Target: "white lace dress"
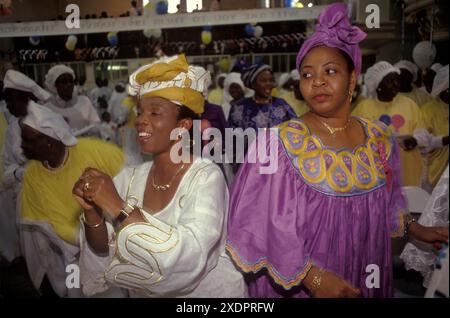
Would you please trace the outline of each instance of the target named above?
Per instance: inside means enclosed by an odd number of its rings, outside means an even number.
[[[425,226],[448,226],[449,200],[449,167],[447,167],[433,191],[425,209],[419,218],[418,223]],[[408,243],[407,243],[400,257],[404,262],[407,270],[413,269],[419,272],[423,275],[424,279],[423,286],[428,287],[434,268],[434,266],[437,256],[431,245],[413,241]]]

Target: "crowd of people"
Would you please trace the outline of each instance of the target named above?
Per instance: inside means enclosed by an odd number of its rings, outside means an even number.
[[[6,263],[23,256],[33,284],[38,291],[47,283],[61,297],[394,297],[391,237],[404,237],[425,243],[439,251],[448,244],[448,208],[440,205],[438,224],[431,218],[417,222],[408,211],[408,204],[402,192],[404,186],[420,187],[437,197],[448,196],[448,162],[449,67],[437,63],[422,71],[412,62],[403,60],[393,65],[381,60],[362,73],[362,57],[359,44],[367,35],[348,21],[346,5],[334,4],[325,8],[319,16],[315,31],[301,46],[295,69],[276,78],[271,66],[261,63],[236,67],[228,74],[218,74],[213,84],[209,71],[200,66],[189,65],[185,56],[163,57],[134,71],[127,82],[117,82],[112,90],[105,79],[99,79],[90,93],[75,85],[76,77],[72,69],[62,64],[52,67],[45,76],[45,89],[19,71],[8,70],[3,79],[0,119],[0,149],[2,153],[0,175],[0,255]],[[197,144],[196,134],[206,132],[215,127],[224,137],[226,129],[262,131],[245,144],[245,161],[227,160],[217,162],[196,152],[195,147],[207,148],[204,140]],[[68,265],[78,265],[80,270],[80,288],[71,288],[65,283]],[[367,267],[376,265],[380,274],[377,287],[367,285]],[[224,142],[213,137],[214,153],[227,159]],[[269,173],[262,173],[268,162],[261,152],[277,159],[277,169]],[[174,160],[174,154],[188,153],[181,162]],[[419,72],[424,81],[421,87],[416,85]]]

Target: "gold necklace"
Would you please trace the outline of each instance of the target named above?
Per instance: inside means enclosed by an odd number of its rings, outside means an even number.
[[[335,127],[337,128],[332,127],[325,122],[322,121],[316,117],[315,117],[329,132],[333,137],[338,132],[339,132],[343,131],[347,129],[350,122],[351,118],[349,118],[344,127]]]
[[[171,187],[173,182],[178,174],[184,169],[185,165],[184,163],[176,172],[173,176],[168,184],[164,185],[158,185],[155,183],[155,179],[154,174],[153,172],[152,180],[152,184],[153,188],[157,191],[167,191]],[[152,168],[153,169],[154,165]]]

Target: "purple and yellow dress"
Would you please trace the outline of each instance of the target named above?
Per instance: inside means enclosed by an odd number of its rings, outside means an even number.
[[[269,130],[267,139],[258,138],[249,150],[246,161],[237,174],[231,195],[227,249],[237,266],[246,273],[254,273],[247,276],[250,297],[311,297],[301,283],[312,265],[320,267],[341,277],[362,290],[362,297],[393,297],[393,279],[391,255],[391,237],[403,236],[404,228],[405,201],[402,195],[400,184],[398,149],[391,133],[383,123],[357,118],[365,128],[366,142],[351,151],[346,149],[336,150],[325,147],[319,138],[312,134],[301,119],[293,119]],[[249,163],[248,159],[256,155],[260,146],[273,152],[278,159],[278,170],[272,174],[261,174],[260,169],[269,164],[263,162]]]

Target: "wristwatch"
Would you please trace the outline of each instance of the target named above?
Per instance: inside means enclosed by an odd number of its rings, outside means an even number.
[[[117,216],[115,220],[117,224],[119,224],[123,222],[134,210],[138,201],[138,199],[137,198],[133,196],[129,196],[123,207],[120,211],[118,216]]]

